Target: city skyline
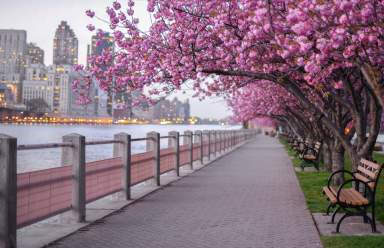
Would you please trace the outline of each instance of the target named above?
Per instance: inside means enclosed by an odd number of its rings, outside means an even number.
[[[91,20],[84,14],[85,10],[90,9],[94,10],[99,15],[104,16],[106,6],[113,2],[112,1],[102,0],[98,1],[84,0],[80,2],[72,0],[68,0],[56,3],[45,0],[37,0],[32,2],[21,0],[3,2],[2,4],[8,11],[0,16],[0,29],[19,29],[27,31],[27,39],[28,43],[34,43],[39,47],[43,49],[45,53],[45,64],[48,65],[52,64],[53,52],[53,41],[56,30],[61,21],[66,21],[73,31],[79,42],[78,48],[79,54],[79,63],[86,64],[87,45],[91,44],[91,38],[94,33],[89,32],[85,27]],[[225,101],[219,98],[201,102],[197,99],[191,97],[193,93],[189,90],[185,89],[186,94],[176,93],[169,98],[176,96],[182,100],[190,98],[192,107],[192,113],[190,114],[206,118],[222,118],[230,115],[231,113],[227,108]],[[136,13],[140,19],[142,29],[146,30],[150,24],[148,13],[146,11],[146,1],[136,1]],[[105,25],[101,22],[95,22],[96,26],[105,28]]]

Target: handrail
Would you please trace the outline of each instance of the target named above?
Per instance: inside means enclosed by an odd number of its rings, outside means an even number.
[[[85,142],[85,145],[100,145],[109,144],[122,143],[121,141],[115,140],[101,140],[99,141],[89,141]]]
[[[82,210],[75,214],[79,222],[84,221],[86,214],[85,204],[110,194],[123,190],[126,200],[131,199],[131,187],[139,182],[152,179],[160,185],[160,175],[175,169],[177,177],[182,166],[188,166],[193,170],[193,162],[199,160],[203,165],[205,157],[211,161],[211,155],[217,156],[226,153],[231,148],[243,143],[256,135],[256,131],[229,131],[226,136],[224,131],[211,133],[202,131],[194,133],[189,131],[182,134],[177,132],[162,136],[158,133],[148,133],[147,137],[132,139],[130,135],[126,133],[115,134],[114,138],[103,140],[93,140],[87,141],[85,136],[76,134],[64,136],[62,142],[54,143],[16,145],[17,139],[8,136],[4,138],[0,135],[0,140],[7,145],[0,147],[0,153],[6,156],[6,163],[0,163],[0,167],[5,168],[14,173],[5,175],[10,179],[6,185],[7,189],[1,192],[8,192],[7,197],[15,196],[20,191],[27,190],[31,187],[38,189],[44,187],[50,190],[55,187],[45,187],[45,184],[66,183],[65,190],[63,194],[78,200],[67,203],[63,206],[55,206],[56,199],[50,198],[43,201],[49,201],[52,207],[49,213],[36,216],[30,216],[19,223],[12,219],[12,234],[19,228],[32,224],[72,208]],[[17,151],[43,149],[46,148],[71,148],[62,150],[61,162],[62,168],[49,171],[35,171],[28,174],[18,176],[16,169]],[[105,145],[107,144],[118,144],[113,146],[113,159],[94,161],[98,163],[86,163],[86,146],[95,145]],[[112,181],[117,180],[119,185],[107,186],[98,193],[94,194],[90,199],[87,194],[81,194],[86,187],[99,187],[99,183],[91,180],[86,184],[87,177],[104,177],[105,175],[113,177]],[[143,156],[136,157],[131,153],[132,143],[137,141],[150,141]],[[20,211],[20,206],[15,205],[15,201],[10,200],[8,209],[14,211]],[[161,139],[169,139],[168,148],[161,149]],[[194,143],[192,137],[200,136],[199,142]],[[187,137],[185,144],[180,142],[179,137]],[[137,171],[144,174],[134,180]],[[28,193],[26,197],[36,197]],[[195,152],[200,149],[197,157]],[[121,180],[114,177],[121,176]],[[11,233],[9,229],[4,233]],[[57,197],[53,193],[52,197]],[[20,180],[17,185],[17,179]],[[115,158],[119,158],[118,162]]]
[[[21,151],[24,150],[29,150],[46,149],[54,148],[69,147],[73,147],[73,144],[71,143],[48,143],[44,144],[33,144],[19,145],[17,146],[17,150]]]
[[[32,144],[18,145],[17,150],[21,151],[24,150],[28,150],[47,149],[57,148],[68,147],[73,147],[73,144],[71,143],[64,142],[62,143],[54,143],[36,144]],[[85,145],[100,145],[109,144],[122,143],[121,141],[115,140],[97,140],[95,141],[89,141],[85,142]]]
[[[130,140],[133,142],[138,141],[145,141],[151,139],[149,138],[135,138]]]
[[[160,139],[171,138],[176,138],[176,136],[168,135],[170,136],[161,136]]]

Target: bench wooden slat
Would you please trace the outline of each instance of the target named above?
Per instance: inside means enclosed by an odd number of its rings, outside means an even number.
[[[353,188],[351,188],[348,190],[350,195],[351,195],[354,202],[351,204],[356,204],[365,205],[369,204],[369,202],[367,198],[366,198],[359,192],[355,189]]]
[[[381,168],[381,165],[365,159],[361,159],[360,162],[361,163],[373,168],[373,169],[378,170]]]
[[[369,202],[362,194],[353,188],[349,188],[351,189],[346,189],[344,190],[348,197],[347,197],[350,202],[350,204],[355,205],[367,205]]]
[[[323,192],[332,203],[336,203],[337,201],[335,194],[326,186],[327,187],[323,187]]]
[[[366,183],[368,183],[368,184],[370,188],[374,188],[375,184],[375,182],[369,182],[372,181],[372,180],[363,175],[359,173],[355,173],[357,174],[354,174],[355,178],[362,181]]]
[[[361,166],[358,166],[357,170],[371,178],[373,180],[375,180],[377,176],[377,171],[378,173],[377,169],[376,172],[374,172],[360,165]]]
[[[341,190],[339,198],[341,202],[346,204],[358,206],[361,206],[369,204],[369,201],[363,196],[359,192],[352,188],[348,188],[350,189],[343,189]],[[323,187],[323,192],[332,203],[337,203],[337,196],[336,198],[337,193],[337,189],[333,188]]]

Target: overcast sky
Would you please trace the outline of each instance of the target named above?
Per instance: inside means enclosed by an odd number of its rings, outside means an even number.
[[[92,21],[84,14],[85,10],[90,9],[94,10],[98,16],[105,16],[105,8],[113,2],[112,0],[0,0],[0,29],[19,29],[26,30],[28,42],[34,42],[45,51],[45,64],[52,64],[52,59],[53,39],[55,31],[61,20],[66,20],[74,31],[79,41],[79,63],[85,63],[87,46],[90,42],[92,34],[86,29],[86,25]],[[192,109],[192,114],[200,117],[215,118],[221,118],[231,114],[227,107],[225,102],[221,99],[216,98],[209,101],[200,102],[196,99],[191,99]],[[149,16],[146,10],[146,0],[136,0],[136,15],[140,20],[143,29],[146,29],[150,24]],[[181,99],[185,99],[193,94],[187,91],[186,95],[179,93],[175,95]],[[99,22],[92,22],[97,27],[105,27],[103,23]],[[125,4],[126,0],[120,2]]]

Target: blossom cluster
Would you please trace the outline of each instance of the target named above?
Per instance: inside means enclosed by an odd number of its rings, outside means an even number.
[[[341,69],[353,69],[361,71],[370,87],[376,89],[375,86],[383,76],[384,52],[384,2],[375,0],[335,0],[331,1],[317,0],[243,0],[233,1],[211,0],[148,0],[147,9],[151,16],[152,23],[147,33],[139,29],[139,21],[134,12],[135,0],[130,0],[124,3],[115,1],[105,9],[109,30],[96,29],[93,23],[88,25],[88,29],[96,33],[100,40],[107,32],[113,36],[114,48],[106,48],[101,55],[90,58],[86,74],[95,78],[102,89],[108,90],[112,89],[141,90],[147,87],[152,88],[148,92],[153,96],[180,89],[183,84],[191,84],[196,96],[201,97],[226,93],[238,119],[249,119],[251,114],[270,113],[281,114],[283,107],[290,106],[291,100],[285,99],[287,92],[280,94],[281,89],[275,89],[276,84],[284,85],[295,80],[295,84],[306,85],[316,91],[306,95],[327,95],[326,91],[343,89],[345,82],[334,74]],[[97,16],[91,9],[85,13],[91,18]],[[375,92],[376,96],[381,99],[381,92]]]

